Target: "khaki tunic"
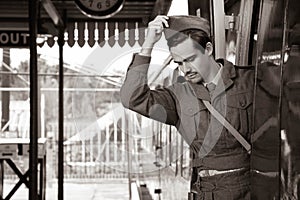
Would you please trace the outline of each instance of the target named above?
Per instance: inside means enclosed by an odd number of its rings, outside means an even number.
[[[145,116],[176,127],[185,140],[189,145],[193,153],[193,161],[192,166],[201,169],[208,169],[225,170],[245,167],[249,167],[250,159],[248,154],[241,144],[213,117],[204,105],[202,100],[209,100],[212,104],[249,142],[252,124],[252,111],[254,79],[254,69],[251,67],[236,67],[232,63],[222,60],[217,60],[223,64],[222,79],[218,84],[212,96],[202,84],[195,84],[188,82],[180,83],[176,83],[170,86],[152,90],[148,87],[147,72],[151,58],[149,57],[134,54],[133,59],[128,69],[126,77],[121,89],[121,101],[124,106]]]

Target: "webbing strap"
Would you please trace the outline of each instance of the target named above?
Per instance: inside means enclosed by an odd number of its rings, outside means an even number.
[[[229,131],[240,143],[246,149],[248,153],[251,153],[251,146],[248,142],[248,141],[244,139],[240,133],[222,116],[208,101],[204,100],[202,100],[204,104],[213,116]]]
[[[276,127],[278,123],[278,121],[276,117],[271,117],[266,121],[265,121],[263,125],[261,125],[259,129],[257,129],[255,133],[252,134],[251,141],[253,143],[261,136],[271,127]]]

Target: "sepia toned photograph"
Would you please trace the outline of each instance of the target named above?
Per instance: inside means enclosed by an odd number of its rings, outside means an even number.
[[[0,178],[0,200],[296,200],[300,199],[300,2],[296,0],[0,0],[0,7]]]

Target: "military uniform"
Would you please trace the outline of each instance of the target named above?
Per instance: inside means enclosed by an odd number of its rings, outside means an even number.
[[[249,155],[240,143],[212,116],[201,100],[208,100],[235,128],[245,139],[250,140],[250,136],[252,124],[252,109],[254,78],[254,72],[253,68],[247,67],[243,68],[234,66],[232,63],[222,60],[216,61],[223,65],[221,80],[217,85],[214,92],[210,94],[203,84],[196,84],[188,82],[180,83],[176,83],[168,87],[151,90],[147,83],[147,72],[151,58],[146,56],[135,54],[127,72],[125,80],[121,89],[121,101],[124,106],[145,116],[176,127],[181,135],[190,146],[193,156],[192,166],[194,175],[192,179],[192,187],[198,194],[196,199],[213,199],[217,200],[246,199],[250,199],[249,162]],[[207,174],[201,172],[210,172]]]

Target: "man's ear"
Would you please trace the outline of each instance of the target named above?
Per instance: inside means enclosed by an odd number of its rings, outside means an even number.
[[[205,49],[205,53],[209,56],[211,56],[213,52],[213,46],[211,42],[207,42]]]

